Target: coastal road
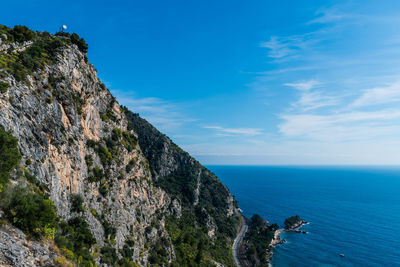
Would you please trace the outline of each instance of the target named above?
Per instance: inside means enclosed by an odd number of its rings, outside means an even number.
[[[235,239],[232,247],[233,253],[234,258],[236,263],[238,267],[242,267],[242,266],[238,258],[238,247],[240,242],[241,242],[248,227],[245,220],[243,218],[243,222],[240,231]]]

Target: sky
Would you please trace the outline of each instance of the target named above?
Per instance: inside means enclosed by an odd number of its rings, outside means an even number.
[[[3,0],[0,23],[8,26],[25,25],[35,30],[55,33],[63,23],[68,27],[67,31],[77,33],[89,43],[88,57],[98,71],[99,76],[121,104],[144,117],[202,163],[211,165],[400,165],[400,0],[375,1],[370,0],[356,1],[287,1],[188,0],[182,1],[35,1]]]

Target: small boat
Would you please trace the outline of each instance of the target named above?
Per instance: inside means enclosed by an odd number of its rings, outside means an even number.
[[[345,257],[345,255],[344,254],[340,254],[339,253],[340,257]]]

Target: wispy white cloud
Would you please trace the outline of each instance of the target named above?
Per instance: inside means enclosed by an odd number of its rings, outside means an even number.
[[[400,81],[398,81],[383,87],[378,87],[370,89],[365,90],[363,94],[356,99],[350,106],[353,107],[359,107],[372,106],[391,103],[400,102]]]
[[[319,31],[315,32],[312,32],[301,35],[294,35],[282,37],[283,36],[271,36],[269,40],[260,44],[260,47],[269,49],[268,57],[281,61],[290,59],[297,58],[299,51],[312,47],[312,45],[320,41],[319,37],[320,33]]]
[[[206,157],[214,154],[217,163],[220,157],[227,157],[240,165],[246,156],[249,162],[265,164],[283,163],[300,164],[398,164],[400,157],[396,147],[400,146],[400,107],[395,106],[400,102],[399,57],[399,30],[394,26],[400,19],[396,13],[384,8],[377,10],[371,9],[371,3],[356,4],[344,1],[339,5],[318,10],[315,14],[301,25],[297,24],[290,29],[285,27],[284,31],[295,34],[283,35],[278,31],[267,37],[260,45],[267,53],[267,62],[266,71],[253,72],[254,78],[248,85],[257,94],[265,98],[268,103],[266,121],[273,124],[278,113],[278,123],[262,130],[262,134],[243,138],[237,143],[200,142],[190,147],[194,154]],[[210,126],[220,135],[234,135],[223,131],[221,126]],[[288,90],[283,86],[288,86],[296,90]]]
[[[388,136],[400,135],[400,109],[386,109],[386,110],[363,112],[358,112],[354,111],[345,113],[323,115],[303,114],[290,114],[282,115],[283,122],[278,126],[280,131],[284,136],[304,138],[317,141],[354,141],[358,142],[362,140],[371,140]]]
[[[316,11],[316,13],[317,17],[309,21],[307,24],[320,24],[331,23],[341,21],[345,19],[349,19],[358,17],[358,15],[354,14],[346,13],[339,11],[336,7],[333,7],[329,8],[323,8]]]
[[[318,81],[311,79],[312,80],[300,81],[293,83],[285,83],[284,85],[295,89],[301,92],[300,97],[296,102],[292,104],[293,107],[298,108],[302,111],[307,111],[329,106],[335,105],[339,104],[339,97],[327,95],[320,90],[315,90],[316,86],[318,88],[322,83]]]
[[[181,110],[179,104],[170,102],[159,98],[154,97],[140,98],[136,97],[134,93],[124,92],[116,90],[112,90],[113,95],[115,95],[120,104],[128,107],[132,111],[140,114],[144,118],[161,130],[171,134],[179,131],[179,130],[184,124],[192,122],[197,120],[185,115]]]
[[[268,48],[270,50],[268,54],[269,57],[274,58],[282,58],[287,56],[293,53],[297,48],[294,42],[284,41],[280,40],[277,36],[272,36],[269,41],[260,43],[262,44],[259,45],[264,48]]]
[[[257,128],[226,128],[219,126],[204,126],[203,128],[216,130],[218,135],[222,136],[231,135],[244,135],[253,136],[262,134],[262,130]]]
[[[332,38],[332,34],[336,33],[338,26],[330,26],[307,32],[303,34],[290,35],[286,36],[271,36],[269,40],[265,42],[260,42],[260,47],[265,48],[269,50],[267,56],[272,59],[277,63],[286,62],[290,61],[303,59],[303,54],[306,50],[309,53],[317,52],[316,48],[318,44],[327,39]]]
[[[317,81],[312,79],[312,80],[305,81],[301,81],[293,83],[286,83],[283,85],[288,86],[294,88],[301,91],[307,91],[313,88],[318,85],[320,85],[320,82]]]
[[[341,24],[348,23],[346,24],[355,23],[359,24],[372,23],[370,22],[377,23],[381,22],[388,23],[386,22],[392,23],[399,22],[400,19],[395,12],[393,15],[387,14],[381,15],[362,12],[358,12],[354,10],[349,10],[349,8],[343,8],[346,6],[333,6],[328,8],[322,8],[316,11],[316,18],[315,18],[306,23],[309,24],[314,24],[343,23]],[[347,9],[346,11],[342,9]]]
[[[295,107],[299,107],[304,111],[308,111],[324,107],[337,105],[340,104],[339,97],[337,97],[325,95],[321,92],[317,91],[318,92],[304,92],[302,93],[300,98],[297,102],[293,104]]]

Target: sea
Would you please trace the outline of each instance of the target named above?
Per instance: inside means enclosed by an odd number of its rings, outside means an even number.
[[[320,167],[244,166],[206,166],[214,172],[236,198],[241,209],[246,217],[251,217],[255,212],[271,223],[278,223],[282,228],[285,218],[296,215],[311,223],[302,227],[308,234],[294,233],[283,233],[282,237],[288,242],[275,247],[271,265],[279,267],[284,266],[400,266],[400,167]]]

